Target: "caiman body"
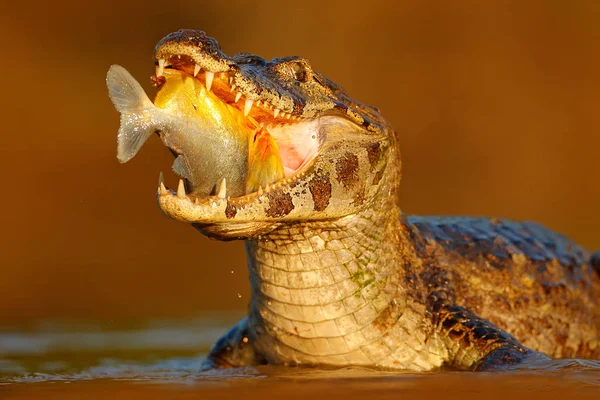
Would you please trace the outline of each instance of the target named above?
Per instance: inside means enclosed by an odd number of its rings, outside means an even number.
[[[361,365],[426,371],[445,365],[462,369],[488,370],[548,356],[600,358],[600,283],[597,258],[573,242],[534,223],[520,223],[497,219],[448,217],[413,217],[402,214],[398,199],[401,165],[396,133],[376,109],[352,100],[342,89],[313,70],[304,58],[290,57],[268,61],[243,53],[228,58],[204,32],[184,30],[168,35],[156,46],[155,57],[159,73],[169,66],[201,79],[206,74],[217,97],[272,131],[282,126],[308,126],[319,147],[310,160],[281,180],[244,195],[232,197],[196,193],[187,179],[176,193],[159,186],[158,203],[168,216],[190,223],[197,229],[214,239],[246,239],[252,297],[248,315],[216,344],[205,363],[209,367],[227,367],[266,363],[297,365]],[[281,149],[285,141],[277,138]]]

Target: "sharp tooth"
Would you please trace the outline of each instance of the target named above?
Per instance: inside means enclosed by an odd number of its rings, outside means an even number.
[[[200,67],[198,64],[196,64],[194,70],[194,76],[195,78],[198,74],[201,68]]]
[[[205,73],[206,89],[210,91],[212,84],[214,76],[214,72],[206,71]]]
[[[184,183],[182,179],[180,179],[179,182],[177,192],[177,197],[181,198],[185,198],[186,196],[185,190]]]
[[[291,115],[292,114],[287,114],[286,117],[288,119],[290,119]]]
[[[199,205],[199,200],[197,197],[194,202],[195,202],[195,205]]]
[[[229,80],[229,85],[231,85],[233,81],[233,77],[230,77]]]
[[[165,65],[165,59],[160,59],[159,58],[158,63],[159,64],[156,70],[156,76],[159,77],[163,76],[164,69]]]
[[[159,185],[164,183],[164,176],[162,170],[159,174]]]
[[[280,111],[280,110],[276,108],[274,111],[274,117],[276,118],[278,115]]]
[[[242,95],[241,92],[238,92],[236,95],[235,100],[236,104],[238,102]]]
[[[264,193],[263,192],[262,185],[261,187],[260,185],[257,192],[259,197],[260,196]]]
[[[218,191],[218,198],[223,199],[227,198],[226,197],[226,180],[227,179],[223,178]]]
[[[285,112],[281,112],[280,115],[281,118],[285,118],[286,114]]]
[[[246,117],[249,113],[251,109],[254,102],[254,101],[250,99],[246,99],[244,107],[244,114]]]
[[[256,106],[259,107],[261,106],[261,100],[259,100],[256,102]]]
[[[163,195],[167,193],[167,190],[163,182],[160,182],[159,186],[160,194]]]
[[[236,87],[236,85],[235,84],[231,86],[230,91],[233,92],[234,92],[234,91]]]

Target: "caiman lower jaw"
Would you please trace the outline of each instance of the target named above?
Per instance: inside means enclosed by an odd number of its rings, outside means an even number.
[[[291,199],[291,192],[295,191],[294,185],[305,176],[307,170],[311,167],[312,163],[308,163],[304,169],[291,176],[259,189],[255,192],[237,197],[231,197],[227,195],[227,184],[224,178],[216,194],[211,196],[202,196],[186,193],[184,180],[180,178],[177,190],[170,189],[165,186],[162,173],[160,174],[157,195],[157,201],[160,208],[167,216],[180,221],[204,225],[209,224],[220,224],[266,222],[274,222],[288,215],[282,215],[283,211],[274,209],[273,202],[278,202],[282,196],[290,201],[288,205],[278,205],[284,207],[293,207]]]

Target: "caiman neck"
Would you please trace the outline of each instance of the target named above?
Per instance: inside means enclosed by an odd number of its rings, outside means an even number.
[[[401,239],[402,232],[400,219],[401,211],[397,204],[395,177],[388,176],[388,184],[384,186],[370,208],[356,214],[332,221],[306,222],[283,226],[268,234],[246,242],[252,294],[250,309],[250,330],[256,337],[252,338],[268,359],[296,363],[310,363],[347,364],[349,358],[355,363],[373,364],[377,357],[366,354],[369,344],[389,331],[405,309],[406,299],[403,269],[397,267],[402,264],[405,240]]]

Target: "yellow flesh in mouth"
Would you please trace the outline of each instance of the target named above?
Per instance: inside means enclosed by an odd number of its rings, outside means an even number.
[[[262,127],[250,116],[246,117],[241,111],[224,102],[212,92],[207,90],[203,83],[184,72],[174,69],[165,69],[163,75],[165,80],[156,96],[154,103],[159,108],[182,115],[191,122],[201,119],[205,122],[207,113],[211,116],[211,121],[221,124],[226,124],[234,128],[228,131],[234,131],[239,137],[230,138],[235,141],[247,140],[248,146],[248,161],[246,183],[246,193],[252,193],[259,189],[284,178],[284,169],[277,143],[268,130]],[[210,156],[218,157],[222,155],[214,154]]]

